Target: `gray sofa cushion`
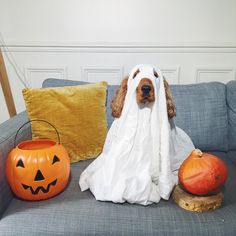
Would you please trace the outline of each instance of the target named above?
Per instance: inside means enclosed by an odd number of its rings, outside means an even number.
[[[228,151],[228,130],[227,109],[226,102],[225,85],[217,82],[213,82],[211,83],[207,83],[188,85],[171,85],[171,89],[177,109],[177,116],[175,119],[175,123],[189,135],[193,141],[195,146],[203,150],[209,150]],[[87,82],[54,79],[48,79],[43,82],[43,87],[65,86],[83,84]],[[108,126],[109,128],[114,119],[111,115],[111,111],[110,104],[113,97],[118,86],[108,86],[107,105],[107,115]]]
[[[21,125],[28,121],[28,118],[26,112],[23,112],[6,121],[0,125],[0,218],[5,210],[8,206],[12,198],[12,193],[6,180],[5,171],[5,162],[7,158],[8,154],[14,147],[14,141],[16,132]],[[24,140],[31,139],[31,130],[29,126],[24,126],[20,131],[18,135],[16,140],[17,142],[18,143]],[[1,234],[1,228],[0,230],[0,236]]]
[[[236,81],[231,81],[226,85],[227,91],[227,100],[228,110],[229,128],[229,149],[232,150],[236,150]]]
[[[183,129],[192,139],[195,146],[203,150],[209,150],[228,151],[228,123],[225,86],[224,84],[216,82],[212,82],[210,83],[206,83],[187,85],[175,85],[171,86],[171,89],[177,109],[177,115],[175,119],[176,125]]]
[[[231,161],[236,165],[236,150],[231,151],[227,152],[227,154]]]
[[[81,192],[78,186],[78,182],[80,174],[91,161],[84,161],[72,165],[71,181],[66,190],[56,197],[44,201],[32,202],[24,201],[14,198],[0,221],[0,234],[5,235],[29,236],[38,235],[125,235],[129,236],[134,235],[161,235],[181,236],[198,235],[211,235],[215,236],[224,235],[236,235],[236,226],[235,222],[236,216],[236,189],[235,185],[236,173],[236,166],[234,166],[224,152],[215,154],[224,159],[229,169],[229,178],[225,187],[223,206],[217,210],[205,213],[194,213],[186,211],[179,207],[171,200],[167,201],[161,200],[159,204],[155,204],[145,207],[140,205],[124,204],[118,204],[96,201],[90,191]]]

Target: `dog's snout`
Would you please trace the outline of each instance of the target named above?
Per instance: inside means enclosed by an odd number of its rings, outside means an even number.
[[[142,78],[136,90],[137,91],[136,96],[138,104],[147,104],[151,103],[155,101],[154,89],[152,81],[148,78]]]
[[[147,85],[143,85],[141,88],[142,92],[145,94],[149,94],[149,93],[151,90],[151,86]]]

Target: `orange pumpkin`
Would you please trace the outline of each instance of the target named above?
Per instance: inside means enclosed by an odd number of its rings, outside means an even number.
[[[68,182],[70,171],[70,163],[68,154],[64,147],[51,140],[31,140],[29,141],[25,141],[16,146],[10,153],[7,159],[6,166],[6,176],[13,192],[20,198],[28,200],[37,200],[46,199],[54,196],[61,192],[66,186]]]
[[[182,164],[180,168],[178,173],[179,179],[180,184],[184,189],[193,194],[200,195],[204,195],[209,194],[217,190],[220,186],[224,184],[227,178],[227,168],[223,161],[219,158],[213,155],[206,153],[202,153],[199,149],[195,149],[190,155]]]

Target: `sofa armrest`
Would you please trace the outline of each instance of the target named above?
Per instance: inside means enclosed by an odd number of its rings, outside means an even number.
[[[13,196],[6,179],[5,172],[5,164],[8,154],[14,147],[14,141],[15,135],[17,131],[21,125],[28,121],[28,118],[26,112],[23,112],[8,120],[0,125],[0,218],[8,206]],[[25,127],[21,129],[18,135],[16,142],[17,144],[21,141],[24,140],[31,139],[31,130],[30,126],[25,126]]]

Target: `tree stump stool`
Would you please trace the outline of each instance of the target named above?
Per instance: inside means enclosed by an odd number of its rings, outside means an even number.
[[[184,191],[178,184],[174,189],[172,195],[173,200],[182,208],[183,208],[189,211],[201,212],[205,212],[207,211],[216,209],[220,207],[223,199],[223,193],[221,192],[218,193],[213,195],[205,196],[201,196],[193,195]]]

